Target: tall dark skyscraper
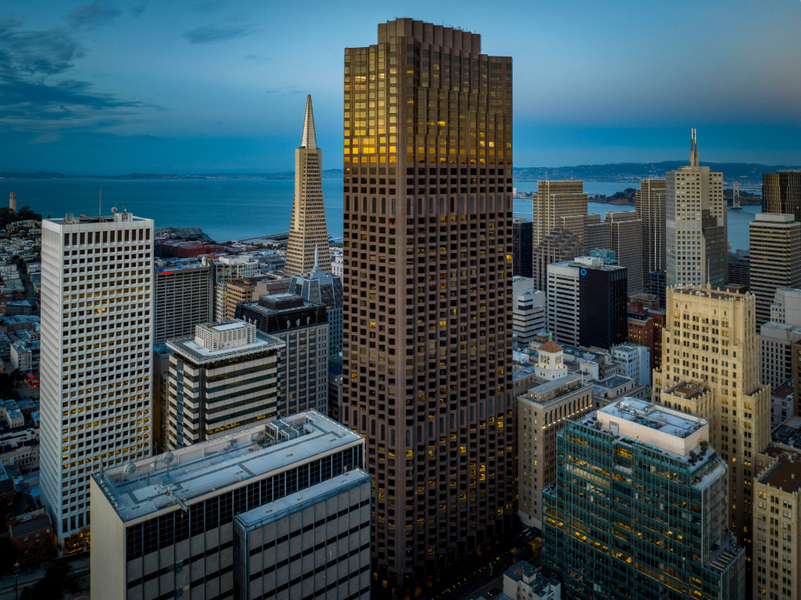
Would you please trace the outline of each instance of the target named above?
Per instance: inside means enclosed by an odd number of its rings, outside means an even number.
[[[533,234],[532,222],[522,218],[514,218],[513,225],[513,275],[531,278],[532,274]]]
[[[375,586],[410,596],[445,574],[458,560],[493,542],[511,527],[513,515],[513,410],[511,360],[512,330],[512,59],[481,54],[480,35],[408,19],[379,24],[377,45],[345,49],[344,100],[344,392],[343,421],[367,437],[366,460],[373,484]]]
[[[780,171],[776,173],[763,173],[762,198],[762,213],[774,213],[793,214],[796,221],[801,221],[801,170],[794,171]]]

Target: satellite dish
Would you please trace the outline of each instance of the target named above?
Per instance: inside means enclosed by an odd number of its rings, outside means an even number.
[[[115,205],[113,208],[112,206],[111,212],[116,214],[118,211],[117,207]]]
[[[174,461],[175,457],[175,456],[173,452],[167,452],[162,456],[161,460],[165,465],[169,466]]]
[[[123,467],[123,472],[125,476],[129,477],[133,476],[136,472],[137,468],[136,464],[132,463],[128,463]]]

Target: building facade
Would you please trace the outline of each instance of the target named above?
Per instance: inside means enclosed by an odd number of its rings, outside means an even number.
[[[327,228],[322,189],[322,150],[317,146],[311,96],[307,97],[301,146],[295,150],[295,189],[284,273],[287,277],[311,272],[314,267],[325,272],[331,272],[331,262]],[[316,257],[319,250],[320,256]]]
[[[795,221],[792,214],[755,214],[755,220],[749,223],[750,263],[750,290],[756,297],[757,327],[771,320],[771,307],[777,289],[792,289],[801,287],[801,222]]]
[[[532,222],[523,218],[515,217],[513,220],[513,275],[529,278],[532,277],[533,235]]]
[[[101,466],[110,467],[147,457],[151,451],[151,356],[153,341],[153,221],[122,212],[107,216],[66,215],[64,219],[45,219],[42,223],[42,249],[41,422],[41,491],[59,540],[63,540],[65,553],[84,546],[79,532],[89,525],[89,473]]]
[[[512,59],[482,54],[478,34],[406,19],[379,24],[377,44],[345,50],[344,179],[345,335],[344,346],[344,421],[367,437],[368,466],[374,481],[374,575],[376,583],[398,593],[414,592],[480,546],[492,543],[512,527],[514,476],[511,348],[512,342]],[[389,475],[384,465],[403,459],[405,477]],[[367,95],[375,96],[376,108],[367,107]]]
[[[214,321],[220,321],[225,320],[227,307],[227,285],[230,281],[258,275],[260,269],[258,260],[245,256],[224,256],[213,260],[214,296]]]
[[[666,247],[666,179],[641,179],[640,187],[635,193],[635,210],[637,215],[642,222],[642,237],[643,273],[645,277],[652,271],[664,271],[666,267],[665,255]]]
[[[556,484],[543,493],[543,572],[561,582],[564,599],[696,598],[706,600],[723,598],[745,600],[745,554],[728,528],[726,512],[728,482],[726,464],[708,444],[708,424],[702,419],[656,406],[646,401],[626,398],[579,419],[568,421],[558,440]]]
[[[160,343],[172,338],[187,336],[193,333],[195,325],[210,322],[213,317],[213,299],[212,266],[201,262],[171,261],[160,260],[154,266],[155,289],[154,326],[154,343]]]
[[[110,600],[137,598],[149,600],[167,597],[235,598],[310,598],[365,599],[370,598],[370,528],[371,508],[370,479],[363,470],[363,440],[353,432],[314,411],[242,430],[222,439],[205,442],[123,467],[94,471],[91,477],[93,530],[91,561],[91,584],[93,595]]]
[[[221,436],[263,420],[275,420],[278,408],[278,360],[286,344],[276,338],[256,330],[255,325],[237,320],[229,320],[196,326],[195,337],[178,338],[167,342],[167,347],[171,350],[167,390],[167,427],[166,436],[167,448],[172,450]]]
[[[792,214],[796,221],[801,221],[801,170],[788,170],[775,173],[763,173],[762,196],[762,213],[769,213]]]
[[[588,196],[583,191],[583,182],[579,180],[538,181],[538,190],[533,196],[533,242],[535,246],[541,243],[550,232],[556,229],[566,229],[575,234],[581,243],[585,243],[586,235],[586,220],[588,212]]]
[[[615,252],[618,266],[626,268],[627,272],[627,294],[631,296],[642,292],[644,280],[643,273],[643,224],[636,211],[621,211],[619,212],[607,212],[604,219],[610,223],[611,244],[609,248]]]
[[[255,324],[259,330],[281,340],[285,345],[279,358],[278,380],[279,392],[277,410],[278,416],[284,416],[307,410],[316,410],[327,414],[327,364],[329,352],[327,311],[323,305],[306,301],[295,294],[278,294],[261,297],[258,302],[238,305],[237,318]]]
[[[575,234],[565,229],[559,229],[549,232],[539,244],[535,245],[532,260],[532,277],[535,283],[535,288],[543,291],[547,290],[548,275],[547,271],[549,265],[566,261],[573,261],[577,256],[586,256],[585,246]]]
[[[692,129],[690,165],[666,173],[666,270],[667,286],[685,285],[702,286],[710,282],[713,288],[721,288],[725,286],[728,273],[727,207],[723,197],[723,175],[719,172],[711,172],[708,167],[699,166],[695,130]]]

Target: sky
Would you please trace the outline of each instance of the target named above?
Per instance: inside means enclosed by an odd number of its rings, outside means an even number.
[[[481,33],[483,53],[514,57],[514,161],[516,167],[544,167],[685,159],[688,153],[690,128],[697,128],[701,161],[801,165],[801,0],[690,0],[652,1],[528,0],[524,2],[420,1],[362,3],[215,0],[124,1],[6,0],[0,4],[0,171],[41,170],[86,174],[291,171],[301,135],[306,94],[312,94],[318,142],[324,153],[324,169],[341,168],[344,48],[376,44],[378,23],[404,16]]]

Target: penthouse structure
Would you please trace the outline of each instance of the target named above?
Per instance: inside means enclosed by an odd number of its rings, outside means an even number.
[[[91,583],[93,593],[107,600],[148,599],[186,596],[209,598],[314,598],[367,599],[370,595],[370,535],[371,501],[369,476],[363,471],[364,441],[356,433],[313,411],[234,432],[225,438],[205,442],[117,468],[93,471],[91,481],[93,528]]]
[[[281,340],[258,331],[254,325],[237,319],[196,326],[195,336],[169,340],[166,345],[172,352],[169,358],[169,376],[166,393],[167,401],[167,420],[166,442],[169,449],[186,446],[224,435],[261,420],[275,419],[278,408],[278,359],[285,345]]]
[[[261,331],[284,342],[279,359],[282,368],[278,369],[278,386],[277,415],[284,416],[307,410],[316,410],[327,413],[327,362],[329,354],[329,328],[327,310],[322,304],[307,301],[295,294],[276,294],[261,297],[258,302],[237,305],[237,318],[253,324]]]
[[[376,44],[344,50],[344,244],[345,330],[343,372],[344,421],[366,436],[371,475],[374,479],[375,581],[398,594],[415,593],[415,587],[437,579],[476,549],[498,541],[512,526],[514,477],[513,427],[504,427],[512,417],[512,253],[513,83],[512,58],[482,54],[480,34],[399,18],[379,26]],[[382,468],[393,454],[404,462],[405,478]],[[368,95],[374,95],[376,107],[368,109]]]
[[[191,335],[198,324],[210,322],[213,317],[213,299],[212,266],[199,261],[195,262],[161,260],[156,263],[154,269],[155,288],[154,311],[154,343],[160,343],[169,339]]]
[[[701,599],[745,599],[745,554],[728,528],[726,511],[728,478],[726,464],[705,441],[710,437],[706,420],[627,397],[577,420],[568,420],[558,439],[556,483],[544,491],[543,544],[543,573],[561,581],[563,597],[570,599],[693,597]]]
[[[83,548],[82,528],[89,527],[88,478],[93,469],[139,460],[151,453],[151,354],[153,342],[153,221],[118,212],[111,215],[94,216],[67,214],[65,218],[42,220],[41,388],[41,491],[58,537],[66,553]]]

